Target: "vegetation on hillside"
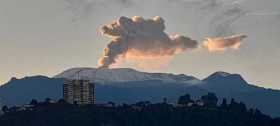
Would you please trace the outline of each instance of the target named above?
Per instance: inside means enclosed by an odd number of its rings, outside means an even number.
[[[165,98],[162,103],[151,103],[148,101],[144,101],[129,105],[127,104],[117,105],[111,102],[106,104],[86,105],[77,105],[67,104],[63,99],[55,102],[50,99],[47,99],[43,102],[39,102],[35,100],[32,100],[29,105],[18,107],[13,107],[9,108],[5,105],[2,109],[5,114],[0,117],[0,125],[3,126],[280,126],[280,118],[272,118],[269,116],[263,114],[257,109],[247,109],[246,105],[242,103],[237,103],[233,98],[228,104],[225,98],[218,106],[218,99],[215,94],[209,93],[194,101],[189,94],[180,97],[176,105],[168,104]]]

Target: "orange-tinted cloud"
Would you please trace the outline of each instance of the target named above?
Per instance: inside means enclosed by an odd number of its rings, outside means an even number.
[[[223,51],[227,49],[227,48],[238,49],[239,49],[242,40],[248,36],[244,35],[234,35],[232,36],[226,37],[210,38],[206,38],[206,40],[204,41],[202,46],[205,48],[207,48],[210,52],[217,51]]]

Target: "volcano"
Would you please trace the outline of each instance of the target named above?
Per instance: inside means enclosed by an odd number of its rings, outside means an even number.
[[[280,90],[268,89],[250,84],[240,75],[220,71],[212,74],[208,77],[201,80],[192,76],[182,74],[160,73],[153,73],[143,72],[128,68],[104,69],[106,68],[72,68],[62,72],[51,78],[50,77],[40,76],[27,77],[20,79],[13,78],[7,83],[0,87],[0,102],[3,105],[19,105],[29,103],[33,98],[41,101],[48,97],[57,100],[62,97],[62,86],[65,79],[87,79],[96,84],[96,103],[104,103],[110,101],[120,104],[125,103],[134,103],[140,101],[162,102],[165,97],[169,103],[176,103],[178,97],[187,93],[191,94],[192,98],[195,99],[210,92],[216,93],[219,99],[226,98],[229,100],[233,98],[237,101],[241,101],[245,103],[250,107],[257,108],[267,114],[274,116],[280,116],[280,108],[279,110],[280,102]]]

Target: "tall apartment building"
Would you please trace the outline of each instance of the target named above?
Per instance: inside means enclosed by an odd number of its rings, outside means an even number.
[[[88,80],[66,80],[63,85],[63,97],[66,102],[72,104],[94,104],[95,94],[94,89],[95,91],[95,87],[93,83],[89,83],[91,82]]]

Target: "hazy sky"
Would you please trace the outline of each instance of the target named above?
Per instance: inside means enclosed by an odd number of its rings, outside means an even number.
[[[239,73],[249,82],[261,86],[280,89],[280,49],[280,0],[0,0],[0,56],[1,60],[0,69],[0,83],[4,83],[12,77],[21,77],[41,74],[42,75],[52,76],[62,71],[72,67],[96,67],[98,59],[102,54],[103,49],[110,40],[101,36],[98,30],[103,24],[107,24],[121,16],[132,16],[137,15],[146,18],[150,18],[156,16],[162,16],[165,20],[167,33],[172,34],[178,33],[184,35],[189,36],[201,42],[206,37],[228,36],[237,33],[242,33],[248,35],[239,50],[229,50],[223,53],[209,53],[204,50],[195,50],[176,56],[167,67],[162,69],[161,72],[182,73],[195,76],[201,79],[216,71],[224,71],[232,73]]]

